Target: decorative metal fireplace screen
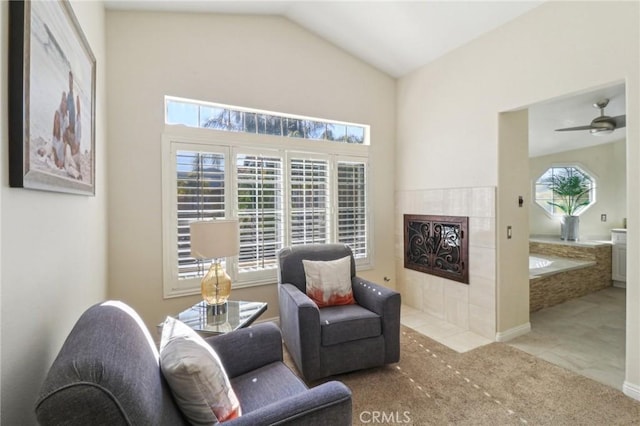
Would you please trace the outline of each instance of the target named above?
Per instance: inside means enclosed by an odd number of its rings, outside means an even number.
[[[468,217],[419,215],[404,215],[404,267],[468,284],[468,240],[467,236],[468,222]]]

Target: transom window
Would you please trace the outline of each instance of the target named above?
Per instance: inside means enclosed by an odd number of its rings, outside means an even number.
[[[300,138],[312,140],[320,140],[358,144],[365,144],[366,126],[334,121],[308,118],[287,114],[270,112],[230,106],[221,104],[207,103],[171,97],[166,97],[166,124],[180,124],[188,126],[213,129],[222,131],[247,133]]]
[[[549,168],[539,177],[535,183],[535,202],[551,216],[562,215],[571,215],[578,216],[583,213],[586,209],[595,203],[596,199],[596,181],[594,177],[582,167],[577,165],[568,165],[564,166],[554,166]]]
[[[276,282],[277,253],[283,247],[296,244],[340,242],[351,246],[359,270],[370,265],[372,240],[369,234],[371,215],[368,205],[368,143],[338,144],[329,139],[309,141],[284,135],[220,130],[214,126],[193,128],[168,123],[171,98],[166,98],[167,122],[163,136],[163,208],[164,290],[165,298],[198,293],[201,276],[208,270],[211,261],[191,258],[189,228],[191,221],[219,218],[238,218],[240,230],[240,254],[226,260],[225,268],[232,277],[234,287]],[[269,112],[270,117],[285,116]],[[369,128],[361,125],[365,136]]]

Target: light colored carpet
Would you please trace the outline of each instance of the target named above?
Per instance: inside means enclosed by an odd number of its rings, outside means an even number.
[[[344,383],[353,391],[353,424],[472,425],[640,425],[640,403],[626,396],[622,392],[549,363],[503,343],[493,343],[465,353],[458,353],[404,326],[401,335],[401,361],[397,364],[331,377]],[[286,362],[296,371],[287,354]]]

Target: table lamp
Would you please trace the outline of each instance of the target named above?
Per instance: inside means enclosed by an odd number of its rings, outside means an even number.
[[[239,233],[238,220],[217,219],[217,220],[191,222],[190,226],[191,256],[197,259],[212,259],[211,267],[201,281],[201,293],[204,300],[208,305],[220,305],[225,303],[230,295],[231,289],[231,279],[220,263],[221,258],[239,254]]]

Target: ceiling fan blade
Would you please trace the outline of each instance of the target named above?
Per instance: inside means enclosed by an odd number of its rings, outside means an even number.
[[[557,129],[554,131],[569,131],[584,130],[588,130],[592,129],[592,126],[590,125],[586,125],[584,126],[580,126],[567,128]]]
[[[612,117],[611,120],[614,121],[616,129],[617,128],[622,128],[626,126],[626,115],[619,115],[621,116]]]

